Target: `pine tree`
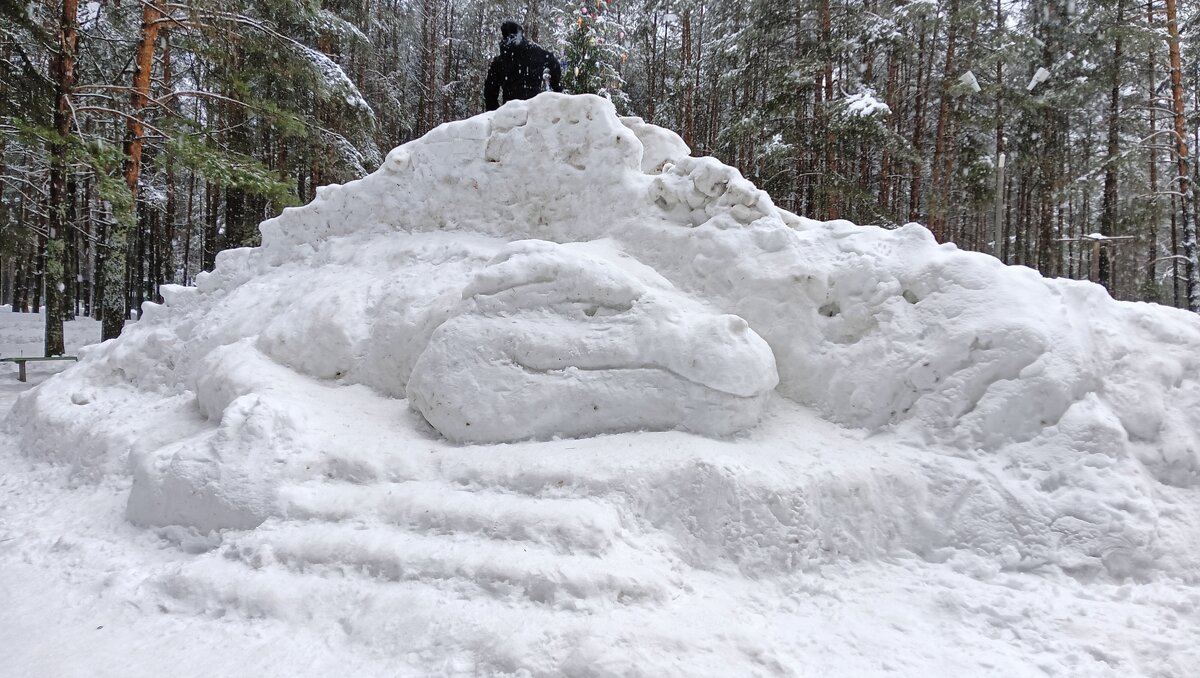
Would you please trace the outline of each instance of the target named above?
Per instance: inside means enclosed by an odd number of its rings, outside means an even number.
[[[563,90],[569,93],[594,93],[611,100],[621,113],[629,109],[629,99],[624,90],[625,82],[621,75],[621,67],[627,60],[627,50],[620,44],[625,37],[625,28],[613,20],[611,0],[583,0],[573,2],[558,11],[555,21],[560,49],[567,63],[563,73]]]

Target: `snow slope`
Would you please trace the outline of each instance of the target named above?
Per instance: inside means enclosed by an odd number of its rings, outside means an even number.
[[[8,422],[24,455],[88,487],[112,488],[128,519],[172,545],[127,596],[184,618],[266,618],[352,644],[408,666],[401,673],[728,675],[1016,675],[1040,670],[1078,675],[1179,675],[1196,657],[1200,442],[1200,322],[1193,315],[1151,305],[1116,303],[1091,284],[1054,280],[934,241],[920,225],[891,231],[791,216],[732,169],[710,158],[693,158],[673,133],[616,114],[604,99],[547,94],[441,128],[392,152],[381,170],[262,224],[263,247],[225,252],[196,288],[170,288],[121,339],[88,349],[79,365],[21,396]],[[32,493],[64,491],[45,478]]]

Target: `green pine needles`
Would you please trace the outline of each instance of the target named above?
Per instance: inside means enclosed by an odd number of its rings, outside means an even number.
[[[625,82],[620,71],[628,59],[628,52],[621,43],[625,37],[625,29],[611,18],[611,2],[607,0],[583,0],[570,3],[555,13],[555,35],[567,63],[563,71],[563,89],[570,94],[592,93],[609,98],[623,115],[629,111],[629,98],[624,90]]]

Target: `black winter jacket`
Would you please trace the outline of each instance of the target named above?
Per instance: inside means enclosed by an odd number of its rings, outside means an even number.
[[[485,83],[484,91],[486,111],[493,111],[500,105],[499,96],[502,91],[504,101],[532,98],[543,90],[543,73],[548,71],[552,91],[561,92],[561,68],[558,61],[552,53],[522,37],[518,43],[501,43],[500,55],[492,60]]]

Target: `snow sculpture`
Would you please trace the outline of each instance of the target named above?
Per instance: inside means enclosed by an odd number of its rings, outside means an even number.
[[[773,356],[767,344],[738,316],[713,314],[674,290],[657,275],[650,286],[613,264],[545,241],[520,241],[504,249],[462,292],[466,301],[458,313],[439,327],[417,362],[407,387],[412,403],[437,430],[453,440],[465,442],[503,442],[517,439],[586,435],[604,431],[681,429],[722,436],[752,426],[758,420],[765,398],[779,382]]]
[[[1090,283],[1044,279],[1035,272],[937,242],[915,223],[893,230],[801,218],[782,210],[738,171],[711,158],[693,158],[679,137],[637,119],[622,118],[600,97],[547,94],[445,126],[391,152],[379,170],[349,185],[323,187],[314,201],[262,224],[263,246],[224,252],[195,288],[169,288],[120,339],[89,349],[69,371],[24,394],[13,411],[24,450],[33,458],[70,463],[78,477],[132,474],[129,515],[136,523],[246,528],[317,511],[297,508],[299,494],[328,498],[327,514],[362,518],[375,509],[337,499],[349,486],[398,497],[418,478],[510,494],[505,478],[576,480],[636,514],[626,522],[669,528],[682,557],[779,572],[814,561],[903,551],[938,560],[954,549],[986,555],[1005,568],[1057,567],[1080,576],[1195,572],[1200,562],[1188,545],[1200,539],[1200,318],[1149,304],[1118,303]],[[611,440],[565,441],[589,452],[560,459],[564,474],[537,476],[524,462],[492,475],[473,466],[506,453],[553,457],[564,441],[526,442],[493,451],[449,444],[519,441],[651,427],[721,435],[748,428],[773,407],[795,424],[756,427],[734,440],[706,441],[692,459],[687,436],[667,453],[634,435],[619,442],[663,464],[654,480],[644,471],[601,474],[592,466]],[[759,473],[722,465],[715,446],[729,456],[792,455]]]

